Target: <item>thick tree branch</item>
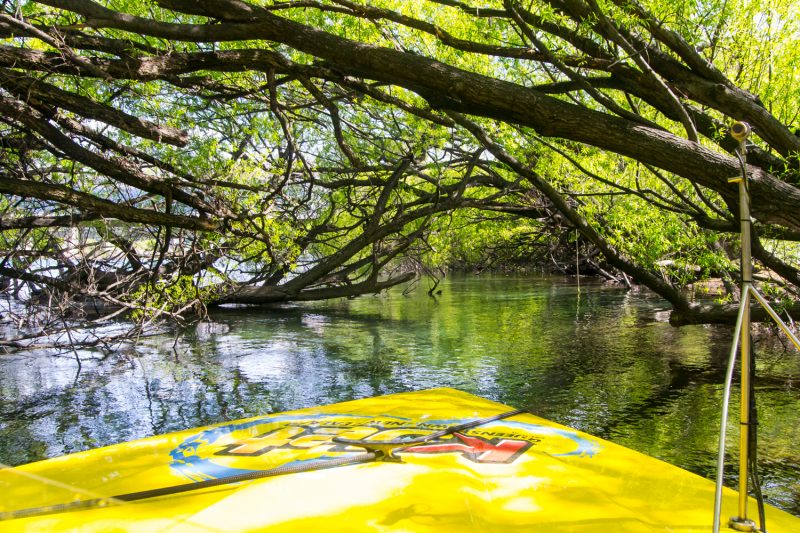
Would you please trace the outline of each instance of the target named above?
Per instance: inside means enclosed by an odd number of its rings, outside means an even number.
[[[163,126],[96,102],[89,98],[65,91],[51,84],[9,71],[5,69],[0,69],[0,85],[18,98],[32,105],[49,106],[54,105],[80,115],[85,118],[97,120],[129,132],[140,137],[177,146],[186,146],[188,139],[187,133],[169,126]]]
[[[294,301],[308,301],[357,296],[365,294],[375,294],[399,284],[410,282],[415,276],[414,272],[401,275],[381,281],[370,279],[363,282],[349,285],[302,290],[298,292],[287,292],[279,286],[241,287],[231,294],[215,300],[211,305],[219,305],[232,303],[245,304],[264,304]]]
[[[122,161],[112,162],[74,142],[56,128],[39,112],[17,100],[0,96],[0,112],[39,134],[56,148],[65,154],[82,163],[106,175],[139,189],[172,198],[205,213],[217,213],[215,208],[193,195],[189,194],[170,184],[143,173]]]
[[[0,192],[7,194],[58,202],[74,206],[89,212],[109,218],[114,218],[128,222],[178,227],[202,231],[213,231],[218,230],[220,226],[218,222],[210,219],[203,219],[171,214],[136,208],[101,199],[92,195],[74,190],[62,185],[41,183],[33,181],[16,179],[8,176],[0,176]],[[33,224],[39,226],[43,224]]]

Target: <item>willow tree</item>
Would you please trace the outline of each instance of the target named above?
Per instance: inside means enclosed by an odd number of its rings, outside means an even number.
[[[180,312],[206,303],[287,301],[369,293],[409,278],[385,271],[440,230],[439,216],[461,209],[490,212],[544,226],[572,229],[610,266],[659,293],[674,306],[674,322],[730,320],[730,309],[692,304],[673,276],[664,276],[664,254],[652,250],[672,240],[679,255],[700,247],[715,271],[735,278],[735,265],[726,258],[726,244],[738,230],[737,190],[727,182],[740,171],[728,125],[734,120],[748,121],[755,133],[747,153],[755,232],[753,254],[783,296],[797,296],[800,280],[794,243],[800,240],[800,139],[793,131],[800,92],[795,43],[800,25],[788,1],[727,3],[600,0],[493,1],[478,5],[456,0],[295,1],[183,0],[129,1],[46,0],[5,5],[0,20],[0,90],[4,257],[0,269],[10,292],[71,303],[77,295],[127,308]]]

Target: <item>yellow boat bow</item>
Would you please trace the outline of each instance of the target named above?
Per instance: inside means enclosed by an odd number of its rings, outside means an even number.
[[[525,413],[510,412],[507,406],[451,389],[438,389],[372,398],[258,417],[168,434],[0,470],[0,531],[253,531],[532,532],[710,532],[715,484],[694,474],[614,444]],[[800,519],[768,506],[767,519],[770,533],[800,533]],[[736,514],[737,494],[724,490],[723,518]],[[505,417],[454,430],[448,428],[505,413]],[[365,441],[395,443],[364,448]]]

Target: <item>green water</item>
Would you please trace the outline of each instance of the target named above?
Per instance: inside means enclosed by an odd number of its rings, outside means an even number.
[[[714,475],[722,384],[732,331],[727,327],[694,326],[676,329],[666,324],[668,305],[648,294],[595,283],[576,287],[574,279],[489,276],[448,278],[440,287],[443,293],[434,299],[426,295],[426,282],[407,296],[400,289],[379,296],[267,309],[229,309],[213,311],[211,320],[181,337],[146,338],[138,348],[101,359],[99,354],[81,352],[84,362],[79,374],[72,354],[56,357],[30,353],[0,356],[0,462],[13,465],[170,431],[249,416],[388,393],[444,386],[453,387],[516,406],[662,459],[710,478]],[[785,352],[779,342],[767,337],[757,343],[759,362],[760,454],[765,493],[771,503],[800,516],[800,354]],[[726,483],[735,484],[736,423],[728,436],[730,453]]]

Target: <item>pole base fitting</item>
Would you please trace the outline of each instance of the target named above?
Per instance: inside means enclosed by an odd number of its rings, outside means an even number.
[[[757,531],[756,525],[754,521],[746,518],[732,517],[728,523],[728,527],[736,531],[749,532],[753,532]]]

